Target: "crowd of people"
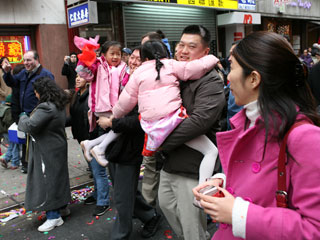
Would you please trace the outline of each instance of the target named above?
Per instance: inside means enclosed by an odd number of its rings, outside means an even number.
[[[45,211],[47,220],[37,229],[41,232],[49,231],[64,224],[63,217],[69,215],[70,191],[65,127],[71,125],[73,137],[78,141],[93,177],[94,191],[83,203],[96,205],[92,216],[102,216],[110,207],[108,172],[111,178],[113,191],[112,201],[117,211],[110,239],[129,239],[132,231],[132,218],[138,218],[143,224],[142,237],[149,238],[155,234],[164,217],[179,239],[192,240],[217,239],[320,239],[320,188],[315,180],[320,178],[320,163],[316,159],[320,152],[320,118],[319,113],[320,97],[319,72],[320,62],[311,66],[305,54],[300,59],[295,54],[289,42],[277,33],[255,32],[232,45],[227,59],[224,63],[210,53],[210,32],[202,25],[191,25],[184,28],[173,55],[168,40],[161,31],[150,32],[141,37],[141,45],[131,49],[122,47],[118,41],[107,41],[100,46],[98,38],[90,39],[75,38],[75,45],[83,52],[79,55],[72,53],[64,58],[62,73],[68,79],[68,89],[63,90],[55,83],[53,75],[40,64],[37,52],[32,50],[24,54],[24,69],[12,69],[8,59],[1,59],[4,84],[12,89],[11,123],[17,123],[19,131],[26,133],[26,143],[22,145],[22,171],[28,173],[25,206],[26,210]],[[19,145],[11,142],[9,148],[12,153],[0,158],[2,166],[6,168],[11,159],[11,169],[16,169],[19,164],[14,156],[19,156]],[[212,221],[220,224],[218,229],[212,237],[207,230],[207,224]],[[138,187],[140,168],[142,163],[145,167],[141,191]],[[320,52],[316,45],[312,54],[319,60]],[[157,202],[162,211],[156,211]]]

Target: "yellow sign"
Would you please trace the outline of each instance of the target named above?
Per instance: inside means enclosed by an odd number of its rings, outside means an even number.
[[[190,5],[199,6],[210,7],[219,8],[234,9],[238,9],[238,0],[177,0],[177,3],[180,4]]]
[[[158,2],[167,3],[171,3],[187,5],[196,6],[210,7],[217,8],[234,9],[238,9],[238,0],[143,0],[145,1]]]

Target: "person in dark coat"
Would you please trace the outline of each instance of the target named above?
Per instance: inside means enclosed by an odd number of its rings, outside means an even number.
[[[118,119],[112,119],[100,118],[98,124],[103,128],[111,127],[114,132],[122,134],[114,141],[110,144],[106,150],[106,157],[109,162],[109,171],[113,185],[114,201],[117,212],[116,220],[113,226],[111,237],[112,240],[129,239],[132,231],[132,221],[133,215],[144,223],[144,227],[141,233],[142,237],[152,237],[156,232],[161,220],[161,215],[157,214],[154,208],[146,202],[138,188],[138,183],[140,171],[140,167],[143,157],[142,152],[144,141],[144,133],[140,125],[138,110],[138,106],[125,117]],[[129,73],[133,73],[136,68],[141,65],[139,50],[141,49],[137,46],[129,57]]]
[[[88,110],[89,112],[88,101],[89,91],[88,89],[86,80],[78,75],[77,74],[76,81],[76,85],[75,85],[78,90],[75,94],[74,98],[71,104],[70,111],[70,119],[71,129],[73,136],[73,138],[77,140],[80,145],[81,141],[89,139],[89,131]]]
[[[78,62],[77,55],[76,53],[71,53],[70,56],[65,56],[64,59],[64,63],[62,68],[62,72],[61,74],[67,77],[68,85],[68,89],[75,89],[75,81],[77,74],[75,68],[76,70],[77,62]]]
[[[68,99],[68,95],[61,89],[49,77],[45,77],[36,80],[33,84],[34,90],[39,102],[38,106],[33,110],[30,116],[22,113],[18,125],[18,129],[28,134],[29,138],[27,142],[29,152],[28,159],[29,161],[26,193],[25,200],[25,207],[27,211],[46,211],[47,220],[37,230],[41,232],[47,232],[58,226],[60,226],[64,223],[60,214],[60,209],[65,207],[71,199],[67,158],[67,143],[65,131],[65,126],[66,116],[65,109]]]
[[[309,74],[308,78],[308,82],[311,90],[316,100],[318,106],[317,109],[319,114],[320,112],[320,48],[314,51],[314,54],[317,59],[319,59],[319,62],[312,67]]]
[[[39,61],[39,56],[36,50],[29,50],[24,55],[24,64],[25,68],[19,74],[15,75],[11,75],[11,64],[7,61],[2,61],[2,68],[5,73],[3,76],[5,83],[10,87],[19,89],[19,101],[21,112],[31,113],[38,103],[38,99],[36,97],[32,85],[34,81],[42,77],[48,77],[54,80],[53,74],[42,66]],[[21,161],[22,165],[21,172],[23,173],[27,173],[27,162],[25,161],[26,147],[23,143],[22,148],[22,156]]]

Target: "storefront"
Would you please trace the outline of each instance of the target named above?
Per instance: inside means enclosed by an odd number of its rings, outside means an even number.
[[[1,5],[0,26],[0,56],[6,56],[13,65],[23,63],[23,54],[29,50],[37,50],[39,54],[41,64],[53,73],[58,84],[63,87],[67,84],[66,79],[61,74],[61,70],[63,63],[63,57],[69,53],[66,27],[65,6],[64,0],[50,1],[39,0],[37,1],[8,1],[4,4]]]

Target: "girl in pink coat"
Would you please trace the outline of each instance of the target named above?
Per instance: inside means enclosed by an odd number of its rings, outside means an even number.
[[[231,58],[231,71],[228,78],[237,105],[243,105],[244,109],[230,119],[232,131],[217,133],[217,143],[224,174],[214,175],[212,179],[194,188],[193,193],[200,202],[206,213],[210,215],[213,220],[220,223],[219,229],[214,235],[212,239],[246,239],[250,240],[261,239],[267,240],[290,239],[320,239],[320,187],[319,183],[320,175],[320,119],[316,112],[315,102],[306,81],[307,75],[306,69],[295,55],[291,46],[281,35],[269,32],[255,32],[243,39],[234,49]],[[199,190],[209,185],[214,185],[225,195],[219,198],[201,194]],[[288,132],[285,152],[285,162],[284,171],[278,161],[281,143]],[[285,196],[287,207],[278,203],[276,197],[276,191],[278,196]]]
[[[106,41],[101,48],[101,56],[97,58],[95,62],[90,67],[86,66],[78,73],[89,82],[90,80],[89,91],[89,97],[88,101],[89,111],[88,115],[90,127],[90,132],[92,132],[96,125],[96,119],[99,117],[110,117],[112,114],[112,109],[118,100],[121,86],[126,78],[126,64],[121,61],[121,46],[119,42],[113,41]],[[108,162],[105,157],[105,150],[109,143],[116,139],[118,135],[111,130],[108,133],[104,134],[97,138],[92,140],[85,140],[80,143],[87,161],[90,162],[93,155],[101,166],[106,166]],[[77,69],[79,69],[78,65]]]
[[[171,59],[167,59],[167,50],[165,45],[161,41],[151,40],[146,42],[142,45],[140,55],[143,62],[141,66],[130,76],[130,80],[122,92],[116,105],[113,109],[113,114],[116,119],[124,116],[134,108],[138,102],[141,119],[141,125],[146,134],[145,148],[142,155],[151,156],[158,149],[166,138],[183,119],[187,118],[185,110],[182,106],[182,101],[180,95],[179,80],[195,80],[200,78],[215,66],[219,60],[211,54],[200,59],[189,62],[181,62]],[[187,142],[186,145],[203,153],[204,157],[200,167],[200,182],[203,181],[212,174],[218,152],[216,147],[204,134],[197,139]]]

